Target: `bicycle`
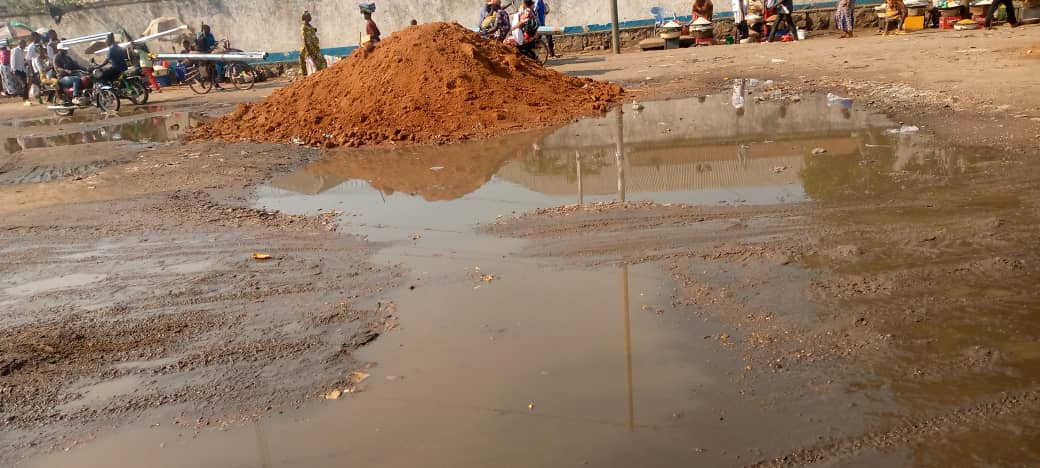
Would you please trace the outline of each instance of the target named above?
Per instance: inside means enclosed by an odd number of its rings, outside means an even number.
[[[210,77],[216,74],[215,64],[211,62],[203,62],[199,64],[193,64],[187,71],[184,81],[188,83],[189,88],[194,92],[198,94],[205,94],[210,92],[214,87],[214,82]]]

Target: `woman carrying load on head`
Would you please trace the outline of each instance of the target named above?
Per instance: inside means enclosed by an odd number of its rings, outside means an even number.
[[[313,61],[316,71],[324,70],[327,66],[326,61],[320,49],[319,40],[317,36],[317,29],[310,24],[312,18],[310,12],[305,10],[301,18],[302,22],[302,32],[303,44],[301,48],[299,57],[302,76],[307,76],[307,59],[309,58]]]
[[[835,22],[838,29],[842,31],[840,38],[848,38],[853,37],[855,0],[839,0],[837,6],[835,17]]]

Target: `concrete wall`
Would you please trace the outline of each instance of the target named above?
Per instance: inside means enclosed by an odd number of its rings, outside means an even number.
[[[323,48],[356,45],[364,25],[354,1],[342,0],[149,0],[132,2],[113,0],[101,0],[92,5],[66,13],[60,25],[55,25],[50,17],[40,12],[34,14],[18,13],[9,14],[8,19],[23,20],[35,28],[44,27],[56,29],[64,38],[124,28],[132,34],[140,34],[152,18],[163,16],[177,17],[196,30],[203,21],[211,25],[218,39],[230,39],[233,46],[241,49],[283,52],[298,49],[300,41],[299,18],[303,10],[308,9],[314,16]],[[475,27],[483,0],[442,0],[431,2],[396,0],[377,0],[376,20],[385,35],[402,28],[413,18],[421,22],[440,21],[456,21],[468,27]],[[558,26],[570,26],[569,30],[580,29],[599,29],[610,21],[608,2],[603,1],[548,0],[551,11],[546,23]],[[621,22],[632,24],[651,18],[648,9],[655,4],[682,15],[689,15],[690,0],[655,0],[647,3],[631,0],[619,0],[619,14]],[[727,17],[732,0],[716,0],[716,14]],[[800,6],[834,4],[830,2],[795,1]],[[169,45],[160,48],[169,51]]]

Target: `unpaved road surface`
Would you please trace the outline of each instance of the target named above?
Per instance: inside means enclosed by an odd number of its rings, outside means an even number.
[[[483,146],[489,157],[459,170],[443,148],[382,166],[384,153],[325,158],[319,151],[288,144],[178,142],[182,127],[228,112],[235,101],[258,99],[272,89],[199,97],[169,91],[150,110],[106,120],[19,122],[48,117],[39,110],[4,102],[0,114],[16,123],[0,128],[12,151],[0,155],[0,437],[0,465],[37,466],[159,466],[187,459],[199,466],[306,466],[353,458],[374,466],[532,466],[584,464],[606,466],[1036,466],[1040,458],[1040,321],[1035,285],[1040,281],[1040,79],[1040,26],[1012,30],[928,33],[780,44],[573,57],[557,64],[565,72],[618,82],[649,109],[655,99],[728,93],[733,77],[775,81],[760,96],[764,106],[791,105],[813,93],[836,93],[929,137],[918,158],[837,155],[835,139],[812,137],[826,152],[807,155],[798,175],[807,201],[781,204],[592,201],[582,206],[537,200],[538,210],[516,201],[514,214],[490,203],[513,196],[509,185],[480,193],[444,216],[437,205],[505,177],[516,152]],[[650,336],[670,339],[650,364],[639,360],[628,359],[628,422],[615,424],[606,410],[583,412],[575,407],[603,399],[597,339],[614,333],[562,292],[614,295],[594,280],[611,268],[624,268],[625,318],[646,335],[624,336],[629,348],[652,347]],[[316,197],[317,208],[294,213],[256,206],[257,188],[303,166],[321,176],[307,180],[319,193],[338,176],[368,180],[391,211],[404,195],[428,200],[386,222],[348,218],[363,207]],[[572,406],[554,409],[551,391],[536,399],[516,389],[548,379],[571,379]],[[698,354],[708,381],[665,365]],[[405,236],[396,242],[365,238],[395,222]],[[321,401],[332,388],[359,393],[352,401]],[[367,388],[356,375],[398,368]],[[131,131],[119,124],[166,116],[184,113]],[[415,227],[455,216],[463,220],[444,229]],[[536,333],[524,336],[525,317],[540,317]],[[666,284],[662,303],[652,303],[650,288]],[[684,404],[656,405],[674,392]],[[550,284],[524,290],[541,276]],[[109,138],[115,128],[131,137]]]

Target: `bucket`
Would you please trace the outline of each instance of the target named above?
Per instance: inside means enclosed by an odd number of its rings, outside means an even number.
[[[807,30],[803,29],[798,29],[797,32],[797,36],[798,40],[805,40],[807,37]]]

